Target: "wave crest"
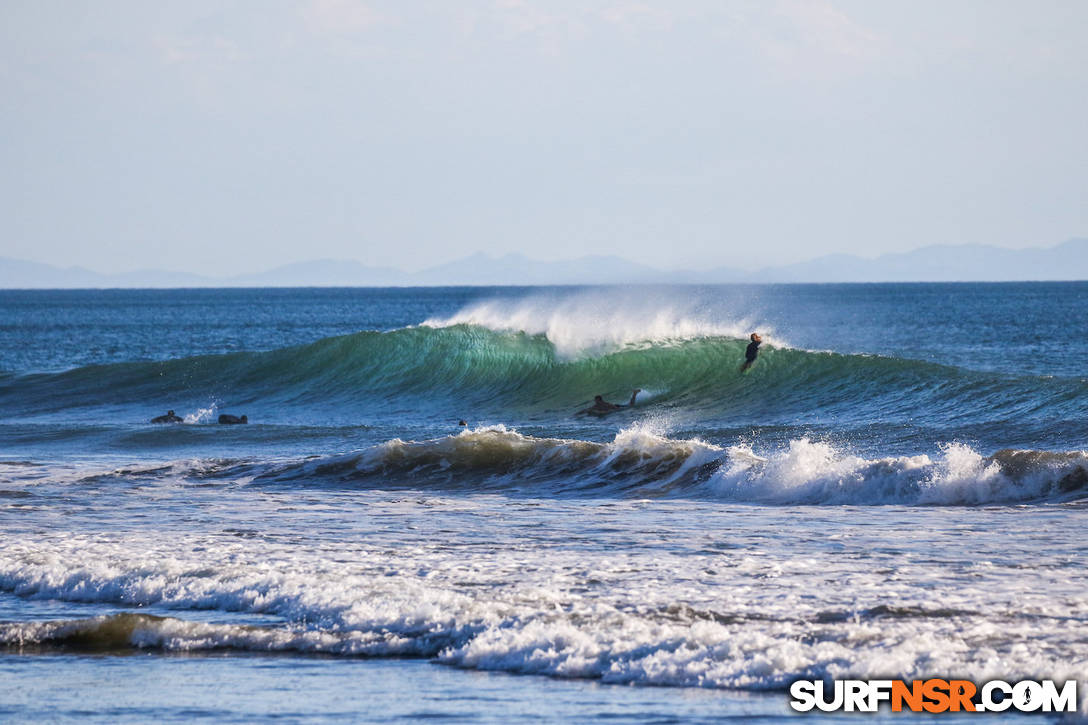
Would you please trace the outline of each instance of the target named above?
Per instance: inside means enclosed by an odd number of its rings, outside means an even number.
[[[724,498],[765,503],[870,505],[891,504],[933,505],[977,505],[1070,500],[1088,495],[1088,455],[1082,452],[1060,452],[1003,450],[985,457],[962,442],[942,445],[942,454],[934,459],[927,455],[888,457],[869,459],[841,451],[828,443],[803,439],[790,442],[788,449],[761,458],[744,445],[729,448],[729,460],[714,477],[712,487]]]
[[[626,427],[609,443],[527,436],[501,426],[477,428],[454,435],[419,441],[392,440],[356,453],[267,467],[254,480],[257,484],[356,485],[378,488],[423,488],[515,492],[538,496],[678,496],[774,505],[977,505],[1068,501],[1088,496],[1088,454],[1078,451],[1063,452],[1003,450],[986,457],[961,442],[944,445],[940,455],[895,456],[866,458],[808,438],[790,441],[786,448],[761,455],[745,444],[724,448],[696,439],[672,440],[649,426]]]
[[[772,327],[749,316],[732,321],[712,320],[692,305],[680,305],[672,296],[661,298],[644,290],[638,293],[610,290],[606,292],[588,292],[560,298],[540,295],[519,300],[488,300],[471,304],[449,317],[429,318],[422,325],[438,329],[462,325],[481,327],[500,333],[523,333],[546,338],[553,346],[559,359],[568,360],[611,353],[632,346],[716,337],[742,339],[758,329],[769,345],[784,346],[784,341],[775,338]]]

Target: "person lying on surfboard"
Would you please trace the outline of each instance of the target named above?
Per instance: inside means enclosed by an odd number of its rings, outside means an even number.
[[[621,409],[629,408],[634,406],[637,395],[642,389],[635,389],[632,394],[629,403],[625,405],[612,403],[605,401],[601,395],[596,395],[592,406],[583,410],[579,411],[576,415],[584,414],[598,416],[603,416]]]
[[[745,356],[745,361],[740,370],[743,373],[748,371],[754,364],[759,354],[759,349],[762,339],[758,333],[752,333],[750,337],[750,342],[746,349]]]
[[[248,419],[247,415],[237,416],[229,414],[221,414],[218,418],[218,423],[226,425],[243,424],[248,424]]]

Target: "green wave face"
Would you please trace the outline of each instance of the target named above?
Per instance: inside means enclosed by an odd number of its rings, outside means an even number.
[[[571,415],[598,393],[615,402],[626,402],[633,388],[642,388],[639,409],[685,414],[703,420],[805,423],[820,420],[889,420],[908,415],[915,419],[950,420],[968,410],[985,410],[992,415],[1017,416],[1074,414],[1088,387],[1081,380],[1020,377],[963,370],[927,362],[765,346],[754,368],[741,375],[746,340],[718,336],[631,344],[604,354],[562,358],[544,335],[494,331],[479,326],[457,325],[445,328],[416,327],[387,332],[362,332],[279,350],[88,367],[57,374],[28,375],[0,381],[0,408],[7,416],[57,413],[85,407],[112,408],[164,400],[201,402],[210,399],[311,412],[316,408],[362,417],[407,412],[450,415],[450,410],[502,420]]]

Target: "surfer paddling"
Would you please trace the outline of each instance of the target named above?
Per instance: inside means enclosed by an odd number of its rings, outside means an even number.
[[[218,423],[221,424],[227,425],[248,424],[248,419],[247,415],[237,416],[229,414],[221,414],[218,418]]]
[[[152,418],[150,422],[156,424],[178,423],[183,422],[183,419],[175,414],[175,411],[171,409],[166,414]]]
[[[750,342],[746,349],[745,356],[745,361],[740,370],[743,373],[747,372],[754,364],[759,354],[759,348],[763,338],[757,333],[750,334]]]
[[[626,404],[615,404],[604,400],[601,395],[595,395],[593,406],[577,412],[578,415],[583,414],[596,416],[600,417],[619,410],[632,407],[635,405],[637,395],[642,389],[635,389],[632,394],[630,401]]]

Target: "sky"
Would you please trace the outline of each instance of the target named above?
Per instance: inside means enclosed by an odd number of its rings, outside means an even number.
[[[0,256],[113,273],[151,267],[219,276],[252,272],[303,260],[333,258],[415,270],[473,254],[518,252],[544,261],[610,253],[662,268],[760,267],[840,252],[870,256],[933,244],[990,244],[1016,248],[1053,245],[1088,231],[1088,1],[927,0],[547,0],[250,0],[6,0],[0,4]]]

